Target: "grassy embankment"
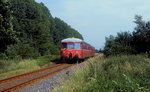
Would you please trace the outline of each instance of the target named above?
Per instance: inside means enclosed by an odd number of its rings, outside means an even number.
[[[0,77],[4,77],[14,75],[21,73],[22,73],[34,70],[39,69],[43,67],[46,67],[53,62],[50,61],[57,59],[55,58],[58,58],[58,56],[49,56],[51,55],[47,56],[40,57],[37,59],[33,59],[17,60],[0,60]]]
[[[91,59],[89,59],[89,61],[84,68],[80,69],[77,70],[62,86],[58,87],[57,87],[52,91],[57,92],[150,92],[150,59],[147,58],[147,55],[130,55],[128,56],[113,57],[105,58],[99,56]]]

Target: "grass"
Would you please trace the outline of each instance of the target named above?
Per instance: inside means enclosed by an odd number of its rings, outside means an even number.
[[[32,59],[18,60],[20,59],[16,60],[0,60],[0,77],[5,77],[18,74],[21,73],[28,72],[33,70],[40,69],[40,68],[45,67],[52,63],[51,61],[56,59],[57,58],[59,57],[57,56],[53,56],[50,55],[46,56],[40,57],[37,59]]]
[[[57,92],[150,92],[150,59],[147,58],[147,55],[130,55],[128,56],[113,57],[105,58],[99,56],[88,60],[89,61],[85,66],[84,68],[77,69],[77,71],[67,80],[65,82],[62,86],[58,87],[57,87],[52,91]]]

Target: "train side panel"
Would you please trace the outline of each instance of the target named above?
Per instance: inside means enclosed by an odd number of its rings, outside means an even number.
[[[95,50],[93,47],[83,42],[81,45],[82,51],[82,58],[86,58],[89,57],[94,56]]]

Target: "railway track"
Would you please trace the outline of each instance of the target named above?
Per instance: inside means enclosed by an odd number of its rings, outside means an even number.
[[[17,90],[21,90],[19,89],[24,88],[27,86],[32,85],[40,81],[41,80],[51,76],[57,73],[67,69],[68,68],[76,64],[56,64],[58,65],[54,65],[46,68],[41,69],[26,73],[22,74],[21,74],[14,76],[8,78],[0,79],[0,92],[10,92],[14,91],[13,92]]]

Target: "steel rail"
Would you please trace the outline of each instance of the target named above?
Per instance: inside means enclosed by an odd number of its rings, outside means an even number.
[[[53,66],[41,69],[26,73],[22,74],[21,74],[7,78],[1,79],[0,82],[0,92],[8,92],[18,90],[32,84],[36,82],[38,82],[38,80],[41,80],[45,78],[53,75],[70,67],[76,64],[69,64],[71,65],[67,64],[69,65],[65,64],[56,64],[58,65],[53,65]]]
[[[63,64],[59,64],[55,65],[48,67],[36,70],[29,72],[20,74],[6,78],[0,79],[0,85],[4,83],[11,82],[9,81],[14,81],[27,76],[34,74],[41,71],[44,71],[54,68],[61,66]]]
[[[13,91],[18,90],[21,88],[23,88],[29,85],[31,85],[31,84],[43,79],[44,79],[57,73],[67,69],[68,68],[74,65],[68,65],[63,68],[61,68],[52,72],[39,76],[38,77],[27,81],[13,86],[11,87],[6,88],[1,91],[4,92],[9,92]]]

